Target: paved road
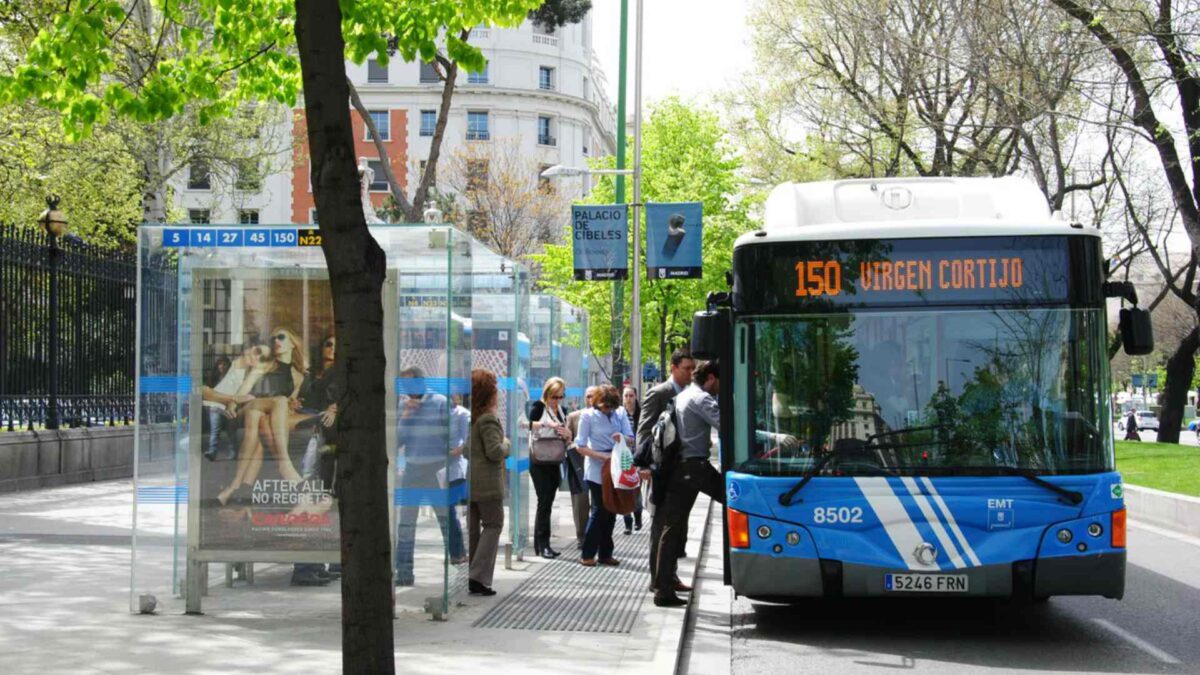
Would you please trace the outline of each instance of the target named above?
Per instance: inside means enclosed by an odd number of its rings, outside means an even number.
[[[1043,605],[1022,606],[996,601],[879,600],[811,601],[792,606],[762,604],[710,590],[719,580],[714,574],[701,583],[711,588],[701,599],[689,639],[705,654],[686,663],[689,672],[771,673],[831,673],[909,671],[932,673],[1009,672],[1200,673],[1200,541],[1179,539],[1164,532],[1131,526],[1126,598],[1122,602],[1096,598],[1056,598]]]
[[[1200,446],[1200,441],[1195,431],[1180,430],[1179,445]],[[1146,430],[1139,433],[1143,442],[1152,442],[1157,440],[1157,431]],[[1124,437],[1124,429],[1119,429],[1114,423],[1113,432],[1113,438],[1119,440]]]

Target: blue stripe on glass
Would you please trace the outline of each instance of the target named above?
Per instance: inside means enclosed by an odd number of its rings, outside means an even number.
[[[153,376],[142,376],[139,380],[140,394],[188,394],[191,390],[191,376],[155,375]]]
[[[394,493],[394,506],[416,506],[429,505],[437,507],[454,505],[466,497],[466,483],[445,489],[439,488],[395,488]]]
[[[185,504],[188,500],[188,488],[186,484],[172,486],[146,486],[137,488],[136,501],[140,504]]]
[[[521,458],[508,457],[505,461],[506,470],[510,472],[528,472],[530,465],[530,461],[529,457]]]
[[[583,397],[586,388],[581,387],[568,387],[566,390],[566,395],[570,397]]]
[[[470,382],[468,378],[449,378],[443,377],[409,378],[396,377],[395,382],[395,394],[414,396],[432,392],[445,395],[460,394],[470,394]]]

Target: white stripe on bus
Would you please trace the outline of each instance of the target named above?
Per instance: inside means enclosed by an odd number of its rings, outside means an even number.
[[[958,551],[934,510],[912,477],[901,477],[901,480],[913,498],[938,540],[942,548],[949,556],[951,564],[957,569],[962,569],[965,565]]]
[[[856,477],[855,481],[909,570],[928,570],[930,566],[923,565],[915,558],[915,552],[923,539],[901,502],[886,479],[881,477]]]
[[[968,558],[975,566],[981,566],[981,563],[967,539],[959,527],[952,513],[928,477],[921,477],[922,482],[944,515],[947,523],[951,530],[962,547]]]

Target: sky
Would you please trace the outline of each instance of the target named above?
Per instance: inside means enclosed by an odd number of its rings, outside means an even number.
[[[708,94],[728,89],[738,82],[752,64],[746,15],[751,0],[643,0],[645,26],[643,41],[643,97],[647,104],[674,94],[684,98],[702,100]],[[608,93],[615,106],[618,77],[620,0],[593,0],[593,46],[609,83]],[[635,17],[637,0],[628,0],[630,17],[629,40],[628,103],[632,111],[633,99]]]

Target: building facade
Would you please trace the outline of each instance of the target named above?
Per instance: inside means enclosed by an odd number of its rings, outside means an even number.
[[[489,61],[485,72],[459,73],[441,148],[442,162],[466,144],[508,142],[518,143],[521,155],[542,167],[556,164],[585,167],[589,158],[615,154],[615,112],[605,92],[606,80],[592,49],[592,28],[590,16],[581,22],[560,28],[551,34],[527,21],[515,29],[477,28],[470,38]],[[412,199],[434,135],[443,85],[429,64],[393,60],[384,66],[373,59],[362,65],[347,64],[347,73],[379,130],[395,175]],[[219,176],[210,176],[208,181],[194,181],[189,171],[177,181],[175,194],[179,205],[193,222],[306,223],[318,222],[310,184],[303,110],[300,106],[286,123],[296,144],[288,157],[281,158],[279,170],[270,171],[255,185],[225,186]],[[377,170],[371,189],[373,203],[382,206],[390,193],[379,166],[380,158],[360,116],[352,111],[357,157]],[[590,186],[587,180],[563,186],[585,194]]]

